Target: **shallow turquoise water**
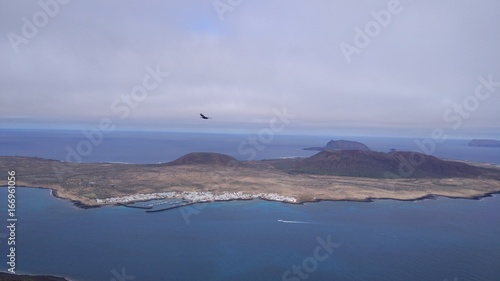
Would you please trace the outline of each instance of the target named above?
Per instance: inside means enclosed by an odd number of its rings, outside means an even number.
[[[500,280],[500,196],[474,200],[442,198],[411,202],[380,200],[368,203],[356,202],[324,202],[295,205],[264,201],[240,201],[200,204],[158,213],[144,213],[144,210],[121,207],[109,207],[85,210],[75,208],[70,202],[51,197],[48,190],[25,188],[18,188],[18,224],[17,233],[18,271],[33,274],[50,274],[68,276],[76,280],[120,280],[116,275],[122,274],[122,280],[408,280]],[[339,245],[330,254],[322,248],[320,253],[327,258],[321,261],[314,258],[315,249],[329,238]],[[6,242],[1,240],[1,270],[6,270]],[[6,198],[6,188],[0,188],[0,198]],[[299,273],[293,273],[293,265],[301,267]],[[277,220],[293,221],[298,223],[282,223]],[[1,211],[4,225],[6,212]],[[288,269],[291,273],[281,278]]]

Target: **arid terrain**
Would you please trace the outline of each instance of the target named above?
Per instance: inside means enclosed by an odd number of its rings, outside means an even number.
[[[397,166],[389,154],[361,151],[345,151],[341,152],[321,152],[309,158],[286,159],[240,162],[227,155],[212,153],[191,153],[171,162],[160,164],[74,163],[68,163],[38,158],[0,156],[0,171],[16,171],[16,185],[23,186],[49,188],[55,191],[57,196],[87,205],[99,205],[96,200],[138,194],[144,194],[175,191],[180,192],[188,191],[207,192],[218,194],[225,192],[243,192],[248,194],[273,193],[296,198],[298,202],[305,202],[321,200],[366,200],[378,198],[390,198],[404,200],[412,200],[431,195],[471,198],[500,191],[500,167],[487,164],[467,164],[460,162],[445,161],[435,158],[424,159],[426,164],[420,164],[411,175],[397,176]],[[349,175],[361,170],[363,176],[336,175],[337,171],[347,171]],[[380,177],[380,172],[387,170],[384,177]]]

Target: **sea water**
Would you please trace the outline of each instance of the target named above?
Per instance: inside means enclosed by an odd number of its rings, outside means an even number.
[[[449,139],[442,143],[432,142],[424,147],[417,146],[417,142],[426,138],[398,138],[346,136],[335,135],[319,136],[273,135],[271,141],[267,139],[261,142],[258,136],[258,131],[254,134],[208,133],[147,132],[131,131],[116,131],[110,134],[106,134],[101,140],[96,136],[87,154],[87,147],[80,147],[84,154],[80,155],[81,159],[76,159],[70,151],[77,151],[78,145],[90,141],[81,131],[71,130],[32,130],[4,129],[0,132],[0,156],[24,156],[45,158],[64,161],[99,162],[151,163],[168,162],[191,152],[215,152],[229,155],[239,160],[254,160],[296,156],[305,157],[314,155],[317,151],[302,150],[303,148],[315,146],[320,147],[325,145],[330,140],[336,140],[343,139],[362,142],[375,151],[388,152],[392,149],[414,151],[428,153],[438,157],[453,159],[500,164],[500,148],[490,147],[468,147],[469,140],[459,139]]]
[[[58,275],[81,281],[114,280],[358,280],[437,280],[500,280],[500,196],[475,200],[440,198],[409,202],[390,200],[377,200],[373,202],[321,202],[298,205],[256,200],[198,204],[159,213],[147,213],[140,209],[112,206],[85,210],[76,208],[68,201],[55,198],[46,189],[17,188],[17,271],[21,273]],[[6,271],[7,242],[3,238],[1,242],[0,270]],[[0,188],[0,198],[6,198],[6,188]],[[333,243],[328,251],[320,241]],[[315,259],[316,250],[321,258]]]
[[[18,188],[17,211],[17,271],[21,273],[62,275],[78,281],[95,280],[303,280],[500,280],[500,196],[474,200],[441,198],[410,202],[379,200],[372,202],[324,202],[296,205],[256,200],[197,204],[158,213],[146,213],[141,209],[112,206],[85,210],[76,208],[68,201],[54,198],[47,189]],[[247,135],[150,132],[115,132],[93,147],[91,153],[81,158],[83,162],[159,163],[171,161],[189,152],[204,151],[224,153],[241,160],[313,155],[316,151],[304,151],[304,147],[325,145],[328,140],[344,138],[332,136],[275,136],[272,142],[255,149],[255,155],[245,154],[241,148],[251,149]],[[0,155],[29,156],[65,160],[70,149],[86,138],[79,131],[2,130],[0,140]],[[500,164],[499,149],[469,147],[466,140],[449,140],[436,146],[434,156]],[[402,150],[418,150],[413,139],[377,138],[353,138],[348,139],[360,141],[377,151]],[[7,258],[6,227],[0,228],[0,270],[5,271]],[[0,188],[0,216],[6,225],[7,188]],[[323,246],[326,240],[337,246],[329,252]]]

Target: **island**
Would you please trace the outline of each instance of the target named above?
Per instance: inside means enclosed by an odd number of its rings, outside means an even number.
[[[326,146],[320,147],[314,147],[304,148],[303,150],[325,151],[329,151],[348,150],[359,150],[370,151],[370,149],[364,144],[359,142],[346,140],[332,140],[328,142]]]
[[[486,139],[474,139],[469,142],[469,146],[484,147],[500,147],[500,140]]]
[[[381,198],[390,198],[400,200],[414,200],[436,195],[465,198],[476,198],[500,191],[500,167],[496,165],[455,161],[447,161],[416,152],[394,151],[387,153],[362,150],[342,150],[338,151],[322,151],[310,157],[302,158],[273,159],[254,161],[239,161],[225,154],[200,152],[187,154],[171,162],[156,164],[84,163],[74,163],[30,157],[0,157],[0,170],[7,171],[16,170],[16,185],[23,186],[45,188],[51,189],[54,196],[70,200],[78,206],[86,208],[110,204],[120,204],[166,198],[177,198],[189,203],[217,201],[260,199],[294,203],[312,202],[322,200],[347,200],[364,201]]]

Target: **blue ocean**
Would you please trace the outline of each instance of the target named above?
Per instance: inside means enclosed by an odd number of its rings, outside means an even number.
[[[435,146],[427,146],[424,150],[416,144],[430,138],[400,138],[347,136],[341,135],[314,136],[276,135],[259,139],[258,131],[253,134],[213,133],[158,132],[140,131],[118,131],[104,135],[98,145],[91,144],[89,154],[86,146],[80,147],[84,152],[79,160],[72,157],[67,158],[71,151],[77,151],[80,144],[86,142],[90,143],[89,138],[82,131],[64,130],[34,130],[2,129],[0,133],[0,156],[22,156],[39,157],[57,160],[69,160],[75,162],[112,162],[137,163],[151,163],[168,162],[191,152],[215,152],[227,154],[239,160],[254,160],[297,156],[304,157],[311,156],[318,152],[303,150],[304,147],[323,146],[329,141],[342,139],[362,142],[374,151],[388,152],[392,149],[425,152],[430,151],[432,155],[442,158],[462,160],[500,164],[500,148],[472,147],[468,146],[469,139],[449,139],[442,143],[431,142]]]
[[[17,273],[61,275],[75,281],[172,280],[397,280],[417,281],[500,280],[500,195],[495,195],[478,200],[439,198],[415,201],[377,200],[370,202],[327,201],[297,205],[257,200],[196,204],[164,212],[146,213],[141,209],[112,206],[85,210],[77,208],[70,202],[53,197],[49,190],[17,187]],[[348,138],[344,136],[275,136],[271,142],[255,147],[249,144],[247,135],[150,132],[116,132],[102,140],[82,161],[95,162],[157,163],[170,161],[192,151],[207,151],[224,153],[241,160],[313,155],[315,151],[303,151],[304,147],[321,146],[331,139]],[[5,130],[0,132],[0,155],[32,156],[62,160],[68,155],[67,146],[75,148],[84,137],[77,131]],[[467,147],[467,140],[450,140],[437,146],[434,155],[447,158],[500,164],[500,149]],[[414,139],[351,137],[377,151],[402,150],[416,150]],[[0,231],[0,271],[6,271],[6,228]],[[7,188],[0,188],[1,216],[6,224]],[[255,151],[255,155],[241,153],[242,148]]]

